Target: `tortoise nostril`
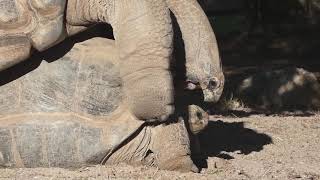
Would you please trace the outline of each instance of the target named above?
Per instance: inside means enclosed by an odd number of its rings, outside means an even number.
[[[216,79],[212,79],[214,80],[210,80],[208,85],[208,89],[217,89],[219,86],[219,81]]]

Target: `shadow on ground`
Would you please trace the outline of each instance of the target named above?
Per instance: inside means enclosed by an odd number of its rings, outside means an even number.
[[[243,110],[234,110],[218,111],[220,110],[214,111],[210,111],[210,114],[214,116],[221,117],[221,116],[226,117],[238,118],[251,117],[256,115],[259,116],[288,116],[303,117],[307,117],[314,116],[316,113],[316,111],[310,111],[308,110],[304,111],[300,110],[286,111],[278,111],[278,112],[270,110],[264,110],[266,109],[260,110],[248,108],[247,108]]]
[[[199,166],[205,168],[208,166],[205,160],[209,157],[217,157],[225,159],[233,159],[233,157],[226,153],[230,152],[234,152],[242,154],[247,155],[253,152],[258,152],[262,150],[265,145],[272,143],[272,138],[268,135],[263,133],[259,133],[252,129],[244,127],[244,122],[224,122],[220,120],[216,121],[209,121],[208,127],[202,132],[199,136],[201,151],[204,155],[203,159],[198,162]]]

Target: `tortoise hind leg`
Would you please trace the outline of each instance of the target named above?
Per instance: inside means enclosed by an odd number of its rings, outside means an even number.
[[[27,59],[30,55],[31,51],[31,43],[29,39],[25,36],[21,35],[11,35],[4,37],[0,37],[0,71],[1,71],[10,67],[22,61]]]

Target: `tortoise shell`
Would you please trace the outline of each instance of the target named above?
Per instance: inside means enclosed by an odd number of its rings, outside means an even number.
[[[0,48],[3,46],[10,46],[10,45],[14,47],[20,45],[20,47],[29,46],[33,47],[39,51],[42,51],[54,45],[61,39],[66,36],[64,22],[64,12],[66,4],[66,0],[0,0]]]
[[[106,154],[139,128],[143,122],[129,117],[121,107],[121,82],[116,61],[114,57],[113,41],[106,39],[96,38],[86,42],[77,44],[67,54],[55,61],[48,59],[34,57],[6,72],[1,72],[1,77],[5,77],[0,87],[0,166],[9,167],[29,167],[50,166],[69,167],[100,163]],[[14,76],[22,72],[26,74],[18,78]],[[52,53],[47,56],[52,58]]]

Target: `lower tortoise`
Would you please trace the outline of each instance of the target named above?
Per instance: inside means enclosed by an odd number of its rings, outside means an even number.
[[[0,87],[0,167],[79,167],[92,164],[110,164],[125,163],[137,165],[148,165],[170,170],[191,171],[198,171],[191,159],[191,151],[190,136],[194,137],[199,132],[204,129],[208,122],[208,115],[199,107],[195,105],[189,105],[188,110],[189,121],[186,123],[182,117],[161,123],[157,122],[142,121],[136,118],[128,109],[123,97],[122,86],[114,42],[103,38],[96,38],[77,44],[63,57],[53,62],[42,61],[40,65],[32,71],[17,79],[10,80]],[[30,64],[23,64],[10,71],[21,70],[33,64],[35,60],[30,60]]]

